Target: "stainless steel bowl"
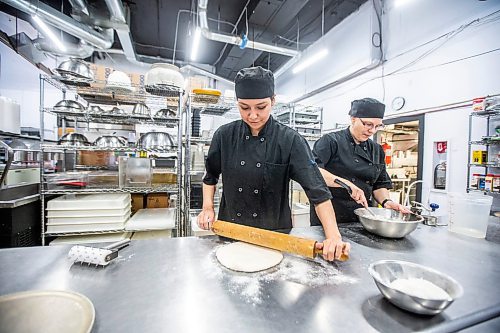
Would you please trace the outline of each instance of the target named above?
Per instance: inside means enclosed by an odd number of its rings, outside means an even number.
[[[173,140],[171,135],[167,133],[161,132],[149,132],[142,135],[137,142],[137,147],[145,149],[171,149],[173,146]]]
[[[114,148],[127,147],[128,145],[128,140],[123,137],[112,135],[104,135],[106,136],[101,136],[96,139],[94,143],[95,146],[105,148]]]
[[[176,112],[170,109],[160,109],[155,113],[155,117],[166,118],[175,118],[176,116]]]
[[[84,108],[82,104],[76,101],[72,100],[60,100],[53,108],[59,111],[74,112],[83,112]]]
[[[100,106],[94,105],[95,106],[91,106],[87,108],[87,110],[89,113],[100,114],[104,113],[104,111]]]
[[[377,235],[389,238],[400,238],[404,237],[415,230],[419,224],[423,221],[422,217],[411,214],[404,214],[390,209],[370,207],[370,211],[374,213],[374,215],[370,214],[365,208],[359,208],[353,211],[358,217],[364,228],[368,231]]]
[[[440,313],[450,305],[455,300],[463,295],[463,290],[460,284],[455,280],[449,276],[438,271],[425,266],[403,261],[391,260],[382,260],[371,264],[368,269],[382,295],[395,305],[408,311],[420,314],[433,315]],[[448,293],[449,299],[426,299],[414,296],[391,287],[390,283],[397,279],[411,279],[409,278],[423,279],[434,284]]]
[[[59,145],[66,146],[90,146],[90,143],[89,143],[87,138],[83,135],[78,133],[68,133],[61,137],[61,138],[58,143]]]
[[[143,103],[138,103],[134,105],[132,112],[135,115],[143,115],[150,116],[150,108],[146,105]]]
[[[118,107],[113,107],[109,112],[110,114],[117,115],[124,115],[128,113],[125,110]]]
[[[79,59],[70,59],[61,63],[55,71],[60,75],[64,77],[69,79],[74,78],[79,79],[77,78],[83,79],[94,80],[94,74],[91,70],[89,65],[85,62]]]

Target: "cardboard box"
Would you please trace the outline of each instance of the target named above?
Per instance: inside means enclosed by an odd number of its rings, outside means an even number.
[[[147,195],[147,199],[146,208],[168,208],[169,206],[169,198],[168,194],[164,193],[152,193],[154,194],[149,194]]]
[[[144,208],[144,195],[142,194],[131,194],[131,208],[132,214],[133,214],[139,210]]]
[[[476,150],[472,152],[472,157],[473,163],[482,164],[487,163],[487,151],[477,150]]]
[[[83,165],[92,166],[110,166],[115,165],[116,161],[115,156],[113,152],[105,151],[79,151],[79,164]]]

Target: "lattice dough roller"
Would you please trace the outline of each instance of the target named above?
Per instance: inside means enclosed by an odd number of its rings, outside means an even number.
[[[118,251],[123,248],[129,245],[131,240],[126,239],[112,244],[103,248],[99,248],[95,247],[78,245],[72,247],[68,254],[68,258],[75,262],[86,263],[90,266],[91,264],[106,266],[114,259],[118,256]]]

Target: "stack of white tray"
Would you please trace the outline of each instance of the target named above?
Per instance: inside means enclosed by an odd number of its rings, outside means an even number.
[[[47,233],[55,234],[60,233],[94,232],[124,230],[131,213],[131,197],[129,193],[120,193],[118,194],[96,194],[74,195],[65,195],[55,199],[51,200],[47,203]]]
[[[126,239],[131,239],[132,233],[128,232],[123,232],[119,233],[109,233],[93,235],[89,235],[67,236],[57,237],[52,241],[50,242],[49,246],[61,245],[65,245],[72,244],[70,245],[86,244],[109,243],[114,243]]]
[[[176,208],[148,208],[138,210],[131,218],[126,227],[126,231],[133,232],[132,240],[140,239],[161,238],[167,238],[171,237],[171,231],[175,228],[176,212]]]

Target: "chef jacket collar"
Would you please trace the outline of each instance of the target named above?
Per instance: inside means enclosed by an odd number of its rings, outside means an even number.
[[[261,137],[267,135],[271,135],[272,133],[273,126],[274,120],[272,116],[270,116],[268,120],[264,126],[260,131],[258,134],[258,137]],[[242,119],[242,121],[244,125],[244,136],[252,136],[251,130],[248,124],[246,124]]]
[[[350,131],[350,127],[352,126],[349,126],[349,127],[345,129],[345,132],[347,137],[349,141],[355,145],[359,145],[362,149],[363,148],[367,147],[367,141],[361,142],[358,144],[357,144]]]

